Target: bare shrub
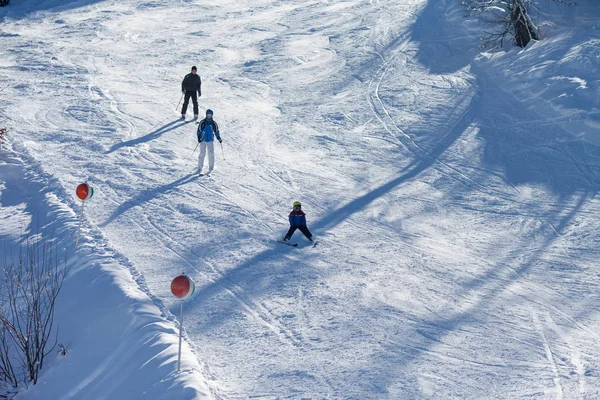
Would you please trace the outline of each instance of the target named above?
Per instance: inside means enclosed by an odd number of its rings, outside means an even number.
[[[7,132],[6,128],[0,128],[0,150],[2,149],[2,145],[4,144],[6,139],[5,137],[7,136]]]
[[[56,299],[61,289],[67,272],[66,265],[66,257],[62,260],[56,250],[52,235],[48,236],[43,235],[27,236],[16,257],[11,251],[10,256],[5,255],[3,274],[0,289],[0,380],[5,388],[16,389],[21,385],[36,384],[46,356],[55,348],[59,331],[53,332]],[[55,341],[51,344],[51,336],[55,334]]]
[[[531,9],[539,9],[538,0],[461,0],[461,3],[466,7],[470,14],[478,16],[486,23],[490,26],[494,27],[494,31],[490,32],[483,32],[487,35],[483,39],[483,47],[503,47],[507,38],[511,39],[513,44],[523,48],[532,40],[538,40],[539,36],[538,29],[531,17]],[[569,5],[574,5],[567,0],[553,0],[554,2]]]
[[[60,343],[58,343],[59,351],[58,349],[58,354],[62,356],[66,356],[68,354],[69,350],[64,344]]]

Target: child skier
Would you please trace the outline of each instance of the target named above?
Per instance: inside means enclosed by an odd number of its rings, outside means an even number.
[[[287,233],[283,239],[283,242],[288,243],[296,229],[298,229],[306,236],[309,241],[314,243],[311,232],[307,229],[305,213],[301,209],[301,202],[297,201],[293,203],[293,209],[289,216],[290,227]]]
[[[197,131],[197,136],[200,147],[200,150],[198,162],[198,173],[201,174],[207,149],[208,149],[208,153],[209,169],[207,174],[211,173],[214,167],[214,137],[216,136],[217,140],[222,144],[222,141],[217,123],[213,119],[213,111],[209,109],[206,112],[206,118],[200,121]]]

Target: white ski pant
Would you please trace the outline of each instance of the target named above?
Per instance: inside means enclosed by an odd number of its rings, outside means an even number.
[[[202,170],[207,149],[208,149],[208,153],[209,171],[212,171],[214,167],[214,141],[208,142],[204,141],[199,144],[200,148],[199,156],[198,161],[198,170]]]

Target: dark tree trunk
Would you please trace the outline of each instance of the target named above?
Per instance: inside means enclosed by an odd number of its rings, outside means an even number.
[[[537,41],[538,35],[529,17],[528,11],[525,5],[518,0],[514,0],[513,7],[511,11],[511,19],[514,29],[515,44],[520,47],[525,47],[532,39]]]

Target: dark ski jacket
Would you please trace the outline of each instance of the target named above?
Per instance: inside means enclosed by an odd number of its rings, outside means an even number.
[[[289,218],[290,226],[294,227],[301,226],[306,226],[306,219],[305,215],[307,215],[301,210],[294,210],[289,214]]]
[[[218,125],[213,119],[207,120],[209,119],[205,118],[199,122],[197,133],[199,142],[205,141],[206,142],[212,142],[215,135],[220,142],[220,134]]]
[[[198,91],[199,96],[201,96],[201,79],[199,75],[197,74],[188,73],[184,78],[182,82],[182,91],[189,91],[193,92]]]

